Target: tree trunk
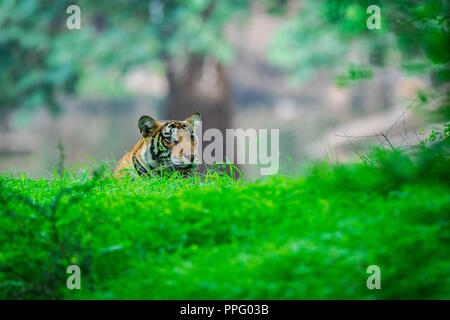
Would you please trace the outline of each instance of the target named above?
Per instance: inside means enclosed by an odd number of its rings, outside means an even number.
[[[10,109],[6,109],[0,110],[0,132],[9,132],[10,130],[10,124],[9,122],[11,113],[12,113]]]
[[[167,119],[183,120],[188,116],[195,112],[200,112],[202,121],[202,133],[209,128],[217,128],[222,132],[224,139],[223,154],[225,158],[225,129],[232,128],[232,121],[233,111],[231,97],[231,90],[228,77],[223,66],[213,58],[199,56],[192,53],[187,60],[183,62],[171,60],[166,62],[167,68],[167,76],[169,87],[169,92],[167,104]]]

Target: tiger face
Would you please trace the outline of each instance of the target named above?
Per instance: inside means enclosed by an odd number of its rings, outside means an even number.
[[[156,121],[152,118],[148,116],[142,116],[138,122],[138,126],[143,138],[143,143],[140,152],[140,157],[146,166],[152,169],[164,169],[176,171],[185,171],[194,169],[198,162],[198,155],[196,147],[197,143],[194,131],[194,123],[200,120],[200,113],[195,113],[183,121]]]

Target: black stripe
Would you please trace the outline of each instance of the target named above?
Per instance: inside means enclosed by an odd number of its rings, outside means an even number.
[[[139,175],[140,176],[144,176],[148,174],[149,173],[147,169],[140,163],[135,154],[134,153],[132,158],[133,164],[135,169]]]
[[[151,150],[150,151],[152,155],[152,158],[156,159],[161,152],[161,151],[159,148],[159,142],[158,137],[160,137],[160,132],[158,132],[152,139],[150,147]]]

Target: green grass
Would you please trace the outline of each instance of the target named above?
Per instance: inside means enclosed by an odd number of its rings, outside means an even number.
[[[398,152],[380,152],[370,157],[371,162],[336,166],[317,164],[306,177],[278,176],[255,182],[235,182],[220,174],[184,179],[173,177],[116,181],[108,178],[102,180],[71,174],[52,180],[35,180],[4,174],[0,179],[0,298],[181,299],[450,299],[449,257],[450,166],[447,148],[433,148],[408,156]],[[82,272],[82,290],[66,289],[66,267],[71,264],[80,265]],[[368,290],[366,267],[377,264],[381,269],[381,290]]]

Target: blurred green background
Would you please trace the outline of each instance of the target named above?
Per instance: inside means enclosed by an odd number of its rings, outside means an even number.
[[[117,161],[139,138],[136,121],[144,113],[159,119],[183,119],[196,110],[203,113],[204,128],[280,128],[282,169],[287,172],[300,163],[315,159],[326,158],[333,163],[352,160],[370,144],[388,144],[376,134],[389,131],[389,139],[398,147],[420,144],[417,134],[422,126],[426,135],[448,119],[449,41],[449,1],[211,1],[207,0],[181,1],[144,0],[96,2],[80,1],[4,0],[0,6],[0,169],[25,171],[35,177],[50,175],[52,168],[60,162],[63,148],[65,164],[89,161],[86,154],[98,160]],[[68,30],[66,23],[72,14],[65,11],[73,3],[81,8],[81,29]],[[371,4],[380,8],[381,29],[368,29],[366,21],[372,15],[366,11]],[[258,177],[258,171],[251,166],[242,166],[248,178]],[[440,117],[431,116],[430,111],[439,111]]]

